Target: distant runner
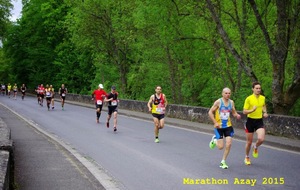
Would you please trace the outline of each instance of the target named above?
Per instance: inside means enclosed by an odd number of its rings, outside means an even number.
[[[105,99],[106,102],[108,102],[108,113],[107,120],[106,124],[108,129],[109,127],[109,122],[111,118],[111,117],[113,113],[114,119],[114,131],[117,131],[117,115],[118,111],[117,109],[119,101],[118,98],[118,92],[116,92],[116,87],[114,86],[111,87],[111,92],[109,93]]]
[[[27,89],[25,85],[26,84],[22,84],[21,88],[20,89],[20,90],[22,94],[22,100],[24,100],[25,94]]]
[[[6,86],[7,85],[3,84],[1,86],[2,95],[4,96],[6,91]]]
[[[16,82],[13,87],[13,93],[14,91],[13,97],[16,101],[17,98],[17,96],[18,88]]]
[[[40,96],[39,91],[40,85],[38,85],[35,90],[35,91],[37,95],[37,99],[39,105],[40,103]]]
[[[54,108],[54,101],[55,91],[53,87],[53,85],[49,85],[51,86],[49,87],[52,95],[51,100],[51,104],[53,110]]]
[[[103,89],[104,88],[103,84],[99,84],[98,89],[94,90],[94,92],[92,94],[92,100],[95,100],[96,112],[96,123],[99,123],[99,119],[101,115],[102,108],[103,106],[104,100],[107,94]]]
[[[67,92],[68,94],[67,87],[66,89],[64,83],[63,85],[62,83],[61,88],[59,88],[59,93],[61,100],[62,111],[63,109],[64,111],[64,105]]]
[[[39,103],[40,101],[40,106],[43,106],[43,102],[45,94],[45,89],[43,85],[44,84],[41,84],[38,90],[39,92],[39,101],[40,99]]]
[[[47,104],[48,112],[50,110],[50,106],[52,97],[52,91],[50,87],[48,87],[48,84],[45,89],[45,93]]]

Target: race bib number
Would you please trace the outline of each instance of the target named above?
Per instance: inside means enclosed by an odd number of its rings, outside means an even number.
[[[22,90],[22,92],[25,92],[25,90]]]
[[[65,97],[67,95],[64,93],[62,93],[62,97]]]
[[[111,104],[112,106],[116,106],[118,104],[116,100],[112,101]]]
[[[51,96],[51,93],[50,92],[46,92],[46,96]]]
[[[163,109],[161,108],[156,108],[156,112],[161,113],[163,112]]]
[[[102,105],[102,100],[97,100],[97,105]]]
[[[228,120],[228,119],[230,115],[230,113],[228,112],[222,112],[220,115],[221,120]]]

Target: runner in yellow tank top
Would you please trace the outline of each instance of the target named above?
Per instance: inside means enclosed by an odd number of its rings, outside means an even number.
[[[13,93],[13,97],[16,101],[17,98],[17,96],[18,88],[16,82],[13,87],[13,91],[14,95]]]
[[[156,94],[151,95],[147,105],[150,113],[151,112],[152,113],[154,124],[155,142],[158,143],[159,143],[159,139],[158,137],[159,133],[159,129],[163,129],[164,127],[164,122],[165,110],[168,104],[166,96],[162,93],[161,94],[162,90],[161,86],[157,86],[155,89]]]
[[[10,98],[10,94],[11,90],[12,87],[10,83],[8,83],[7,88],[9,98]]]
[[[52,94],[51,100],[51,104],[53,110],[54,108],[54,101],[55,91],[52,84],[51,86],[50,84],[50,90]]]

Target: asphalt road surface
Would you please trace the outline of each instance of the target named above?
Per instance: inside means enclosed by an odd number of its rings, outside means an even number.
[[[110,183],[119,189],[140,190],[150,190],[154,189],[169,190],[201,189],[210,190],[248,190],[252,189],[267,190],[298,190],[300,186],[299,174],[300,162],[300,153],[262,146],[259,150],[259,158],[255,159],[251,157],[252,166],[245,166],[243,162],[245,156],[244,151],[245,142],[235,139],[227,162],[229,169],[225,170],[218,167],[224,151],[210,150],[208,146],[212,134],[202,133],[198,131],[189,130],[167,125],[160,133],[160,143],[154,143],[153,123],[132,117],[118,115],[118,132],[113,132],[113,123],[111,118],[110,128],[106,128],[105,123],[107,112],[103,111],[100,120],[100,124],[97,124],[95,110],[90,108],[66,104],[64,112],[59,105],[59,102],[55,102],[56,106],[54,110],[48,111],[44,103],[44,107],[38,106],[36,98],[27,96],[23,102],[19,96],[17,100],[0,96],[0,103],[8,107],[37,128],[49,134],[70,150],[74,150],[89,162],[90,169],[94,169],[94,173],[101,182],[101,177],[105,176],[107,184],[102,184],[110,188]]]

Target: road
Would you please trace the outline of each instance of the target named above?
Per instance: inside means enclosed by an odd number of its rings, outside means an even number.
[[[94,109],[74,105],[66,104],[64,111],[60,109],[58,101],[54,110],[47,111],[46,106],[42,107],[37,104],[36,98],[26,97],[23,102],[19,96],[16,101],[0,95],[0,102],[40,129],[51,135],[70,149],[74,150],[92,164],[94,168],[101,168],[112,183],[120,189],[139,190],[149,190],[153,189],[172,190],[198,189],[213,190],[267,189],[274,190],[278,189],[293,190],[299,189],[300,185],[299,177],[300,159],[300,153],[262,146],[260,150],[259,159],[252,158],[252,166],[245,166],[243,162],[245,142],[235,139],[227,162],[229,169],[225,170],[218,167],[223,151],[210,150],[208,146],[212,134],[175,127],[167,124],[160,134],[160,143],[154,143],[153,123],[148,121],[122,115],[118,115],[118,131],[114,133],[112,128],[105,128],[106,110],[101,114],[100,125],[96,123]]]

